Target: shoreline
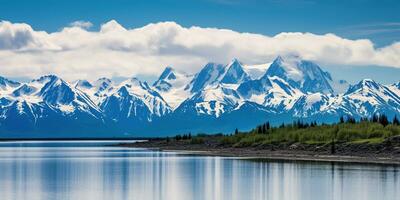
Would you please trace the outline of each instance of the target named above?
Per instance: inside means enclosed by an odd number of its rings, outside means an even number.
[[[400,156],[392,154],[374,154],[361,152],[350,154],[331,154],[322,151],[320,152],[312,151],[283,149],[275,150],[260,148],[252,148],[248,147],[244,148],[226,147],[214,147],[205,145],[191,144],[175,144],[177,143],[168,144],[161,140],[150,140],[145,142],[127,143],[121,143],[115,146],[123,147],[140,148],[168,152],[174,152],[182,154],[201,156],[213,156],[230,157],[240,159],[274,161],[281,161],[290,162],[294,161],[321,162],[332,162],[354,164],[379,164],[400,166]]]

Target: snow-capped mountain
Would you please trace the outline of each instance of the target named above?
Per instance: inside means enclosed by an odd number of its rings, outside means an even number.
[[[154,116],[159,117],[167,114],[171,112],[171,108],[169,106],[160,95],[159,93],[152,89],[150,87],[146,82],[143,82],[135,78],[132,78],[123,82],[108,96],[100,103],[100,107],[105,115],[107,117],[115,121],[124,121],[128,120],[143,122],[148,122],[152,120]]]
[[[271,65],[264,76],[269,77],[275,76],[279,77],[288,82],[291,86],[295,88],[299,88],[302,92],[307,93],[316,93],[314,92],[330,93],[334,92],[334,91],[331,85],[332,79],[331,75],[327,72],[325,72],[316,64],[310,61],[303,60],[297,56],[290,56],[284,57],[278,56]]]
[[[209,86],[214,86],[222,83],[225,84],[240,84],[247,81],[251,80],[250,76],[244,69],[242,64],[237,59],[233,59],[229,64],[225,65],[213,63],[209,63],[197,74],[194,77],[190,83],[185,89],[190,89],[191,93],[196,93]]]
[[[57,129],[61,132],[73,130],[86,130],[90,128],[96,129],[104,124],[104,119],[101,111],[89,97],[81,91],[74,88],[68,83],[54,75],[49,76],[45,76],[27,83],[22,84],[13,91],[7,94],[2,94],[1,98],[8,99],[1,102],[0,119],[1,123],[0,130],[7,132],[15,129],[21,132],[31,132],[37,130],[45,131]]]
[[[19,86],[20,86],[20,83],[15,81],[10,80],[0,76],[0,95],[6,94],[9,93]]]
[[[388,86],[387,87],[392,91],[400,96],[399,93],[400,95],[400,80],[399,82],[392,84]]]
[[[0,77],[0,137],[69,137],[78,136],[95,137],[101,135],[105,137],[124,136],[139,136],[167,134],[174,134],[182,132],[230,132],[236,128],[249,129],[262,122],[269,121],[274,124],[286,123],[298,119],[330,123],[338,120],[340,116],[351,115],[357,118],[370,117],[375,114],[386,113],[389,117],[400,116],[400,82],[385,86],[367,78],[351,86],[346,81],[333,79],[329,73],[322,70],[318,65],[295,56],[279,56],[271,64],[253,65],[245,65],[235,58],[228,65],[209,63],[195,75],[189,75],[175,70],[171,67],[166,67],[159,77],[151,86],[133,77],[119,83],[105,77],[94,81],[80,80],[70,83],[54,75],[44,76],[29,82],[21,83]]]
[[[212,116],[217,117],[224,113],[232,110],[238,106],[242,99],[238,93],[234,89],[225,87],[221,84],[219,84],[212,87],[208,87],[202,91],[198,92],[190,98],[186,100],[177,108],[176,113],[188,113],[198,115],[208,115]]]
[[[75,82],[74,87],[79,90],[82,91],[90,97],[92,101],[96,103],[97,105],[103,101],[105,97],[109,96],[112,91],[114,90],[115,84],[111,79],[105,78],[100,78],[92,83],[86,80],[79,80]]]
[[[303,94],[299,89],[293,87],[288,83],[284,80],[276,76],[270,77],[264,76],[260,78],[261,79],[248,81],[243,83],[238,87],[238,91],[241,95],[241,96],[249,101],[257,103],[264,106],[272,111],[276,112],[280,112],[289,110],[297,99]]]
[[[173,110],[182,103],[186,99],[192,94],[188,89],[185,89],[188,85],[193,77],[192,75],[188,75],[183,73],[177,72],[171,67],[166,67],[165,69],[158,79],[154,82],[153,87],[164,99]]]
[[[190,90],[191,93],[195,93],[200,91],[206,87],[206,86],[216,84],[220,81],[222,76],[224,75],[226,70],[224,65],[215,63],[209,63],[204,66],[202,70],[194,76],[190,83],[186,86],[185,90]]]
[[[233,59],[231,63],[226,66],[226,72],[223,76],[221,83],[230,84],[238,84],[252,79],[250,77],[247,73],[243,68],[242,64],[236,59]]]
[[[390,115],[400,113],[400,94],[397,93],[389,88],[370,79],[364,79],[357,84],[350,87],[347,92],[343,96],[343,101],[342,105],[345,105],[348,110],[354,115],[367,116],[371,116],[371,113],[384,113]]]
[[[361,117],[371,117],[375,114],[385,114],[391,116],[400,114],[400,100],[399,93],[392,90],[388,87],[369,79],[365,79],[349,88],[346,93],[337,95],[327,95],[319,93],[310,94],[302,96],[296,103],[292,110],[294,115],[298,117],[309,117],[315,115],[329,115],[338,117],[345,115],[350,115],[358,118]]]

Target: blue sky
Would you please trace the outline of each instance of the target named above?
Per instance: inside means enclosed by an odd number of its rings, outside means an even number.
[[[91,22],[97,26],[102,23],[114,19],[126,27],[139,27],[152,22],[169,21],[174,21],[184,26],[195,26],[226,28],[241,32],[251,32],[272,35],[282,32],[310,32],[319,34],[332,33],[348,38],[369,38],[378,46],[400,40],[400,0],[327,0],[323,1],[309,0],[193,0],[189,1],[173,0],[159,0],[155,1],[137,0],[133,1],[125,0],[71,0],[67,1],[51,0],[0,0],[1,4],[0,8],[1,18],[9,21],[28,23],[36,29],[51,31],[56,31],[72,21],[82,20]]]
[[[376,47],[384,47],[400,40],[400,0],[382,0],[378,1],[366,0],[329,0],[323,1],[307,0],[203,0],[181,1],[177,0],[149,1],[139,0],[135,1],[121,0],[108,1],[104,0],[88,0],[84,1],[74,0],[65,1],[53,0],[0,0],[0,19],[9,21],[13,23],[27,23],[35,30],[44,30],[48,32],[60,31],[70,23],[79,20],[92,22],[93,26],[88,29],[94,31],[99,30],[101,25],[113,19],[126,28],[142,27],[150,23],[173,21],[184,27],[196,26],[205,27],[213,27],[233,30],[239,32],[248,32],[261,34],[269,36],[273,36],[282,32],[310,32],[316,34],[333,33],[341,37],[351,39],[370,39]],[[395,81],[399,79],[400,70],[390,67],[377,67],[371,64],[360,73],[360,68],[348,66],[344,68],[333,65],[326,65],[326,69],[330,70],[334,75],[340,75],[344,71],[348,72],[342,76],[351,81],[362,77],[377,76],[373,77],[382,82]]]

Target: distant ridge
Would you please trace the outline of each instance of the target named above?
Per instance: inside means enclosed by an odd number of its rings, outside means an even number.
[[[95,137],[99,138],[116,137],[150,137],[182,133],[219,132],[230,133],[236,128],[243,130],[249,129],[262,122],[268,121],[274,124],[289,123],[297,119],[329,123],[336,122],[340,116],[350,115],[356,118],[369,117],[375,114],[383,113],[390,117],[400,114],[400,81],[386,86],[369,79],[365,79],[351,86],[342,80],[337,80],[315,63],[296,56],[279,56],[269,66],[265,65],[265,73],[261,76],[253,76],[248,73],[249,69],[237,59],[233,59],[229,64],[208,63],[198,73],[191,75],[176,71],[171,66],[167,66],[153,85],[135,78],[130,78],[120,83],[116,83],[105,77],[92,82],[82,79],[71,84],[54,75],[44,76],[26,83],[21,83],[0,77],[0,138],[60,138]],[[348,89],[344,92],[335,89],[339,87]]]

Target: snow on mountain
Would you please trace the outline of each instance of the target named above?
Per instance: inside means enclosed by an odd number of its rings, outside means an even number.
[[[301,118],[312,116],[319,113],[326,112],[337,113],[334,109],[330,112],[329,109],[333,108],[333,104],[337,99],[337,97],[332,98],[325,94],[321,93],[314,93],[312,94],[305,94],[300,97],[295,103],[293,106],[291,111],[295,117],[303,117]]]
[[[276,112],[285,111],[291,108],[297,98],[303,94],[300,90],[292,87],[284,80],[276,76],[272,77],[263,76],[261,79],[248,81],[241,84],[238,89],[239,94],[244,98],[251,102],[255,102],[268,108]]]
[[[251,79],[255,80],[256,79],[260,79],[266,72],[272,63],[272,62],[268,63],[261,64],[247,65],[242,65],[245,72],[249,75]]]
[[[181,103],[191,95],[190,91],[185,89],[190,82],[193,77],[192,75],[188,75],[183,73],[177,72],[171,67],[167,67],[160,76],[158,80],[154,82],[153,87],[164,99],[174,110]]]
[[[96,103],[96,105],[100,104],[100,102],[102,102],[104,98],[110,95],[110,93],[114,90],[115,84],[111,79],[105,78],[100,78],[92,83],[86,80],[78,80],[74,85],[75,88],[78,89],[88,95],[92,101]]]
[[[236,84],[241,83],[247,81],[251,79],[249,75],[247,73],[243,68],[242,64],[236,59],[234,59],[224,68],[226,68],[226,72],[223,76],[221,83],[230,84]]]
[[[73,87],[68,83],[54,75],[44,76],[30,82],[22,84],[6,97],[1,98],[2,105],[0,107],[0,129],[4,131],[13,131],[17,130],[22,132],[26,131],[31,132],[37,130],[45,131],[46,130],[58,130],[62,131],[75,130],[83,130],[87,128],[95,129],[102,126],[104,121],[103,115],[101,111],[93,101],[83,92]],[[66,126],[60,126],[61,124]]]
[[[13,90],[19,86],[20,86],[20,83],[10,80],[0,76],[0,98],[3,94],[4,95],[10,94]]]
[[[194,76],[192,80],[189,84],[185,89],[190,90],[193,94],[209,86],[213,86],[217,85],[221,83],[228,84],[239,84],[243,82],[251,79],[250,77],[244,69],[241,63],[237,59],[233,59],[229,64],[225,65],[213,63],[209,63],[205,65],[201,71]]]
[[[276,112],[280,112],[285,111],[291,109],[296,100],[303,94],[300,90],[292,87],[285,81],[282,79],[278,77],[272,77],[270,78],[272,85],[273,86],[269,89],[264,98],[264,102],[260,105],[264,105],[264,106],[273,110]]]
[[[233,110],[237,106],[238,106],[242,99],[238,93],[233,89],[225,87],[221,84],[219,84],[214,86],[210,86],[203,90],[195,94],[190,98],[186,100],[177,108],[176,112],[185,113],[193,113],[199,115],[208,115],[218,117],[225,112]]]
[[[236,59],[225,65],[209,63],[196,75],[188,75],[167,66],[152,86],[135,78],[128,79],[118,84],[107,78],[102,78],[95,81],[80,80],[71,84],[54,75],[44,76],[26,83],[19,83],[0,77],[0,131],[17,132],[67,130],[89,130],[97,128],[103,130],[116,130],[122,132],[142,132],[152,125],[164,127],[166,131],[196,131],[209,130],[218,131],[218,127],[205,129],[204,126],[215,126],[219,123],[226,123],[220,126],[221,130],[232,130],[232,128],[250,128],[266,120],[276,123],[289,122],[296,118],[307,120],[317,120],[321,122],[335,122],[340,116],[349,115],[356,117],[370,117],[374,114],[384,113],[389,116],[400,115],[400,82],[386,86],[369,79],[363,80],[351,87],[345,80],[337,81],[317,65],[294,56],[277,57],[271,65],[244,65]],[[65,128],[59,125],[65,123]],[[177,125],[182,122],[186,125]]]
[[[209,63],[204,66],[202,70],[194,76],[190,83],[186,86],[185,90],[190,90],[191,93],[195,93],[205,88],[206,86],[214,84],[219,82],[222,76],[224,75],[225,71],[225,66],[221,64],[211,63]]]
[[[387,87],[396,94],[398,95],[396,96],[400,96],[400,80],[399,82],[392,84],[388,86]]]
[[[355,115],[370,116],[375,113],[383,113],[387,114],[391,113],[396,112],[400,113],[400,98],[395,92],[391,91],[388,87],[378,83],[370,79],[364,79],[357,84],[350,87],[348,90],[343,96],[344,105]]]
[[[142,82],[135,78],[132,78],[123,82],[116,87],[115,87],[114,91],[101,102],[100,106],[103,111],[105,115],[109,117],[115,121],[130,119],[134,119],[140,121],[151,121],[154,116],[159,117],[167,114],[171,112],[171,109],[158,92],[150,88],[150,87],[146,82]]]
[[[322,114],[339,116],[344,115],[350,115],[356,117],[370,117],[376,114],[383,113],[387,115],[392,115],[400,112],[400,97],[387,87],[369,79],[364,79],[355,85],[351,86],[346,93],[337,95],[331,95],[331,96],[319,93],[309,94],[305,95],[298,100],[295,105],[293,111],[295,116],[302,117],[309,117],[313,115]]]
[[[271,65],[264,76],[277,76],[288,82],[291,86],[295,88],[299,88],[302,92],[307,93],[316,93],[314,92],[330,93],[334,92],[332,87],[330,83],[332,79],[331,75],[327,72],[325,72],[316,64],[310,61],[302,60],[297,56],[290,56],[284,57],[278,56]]]

